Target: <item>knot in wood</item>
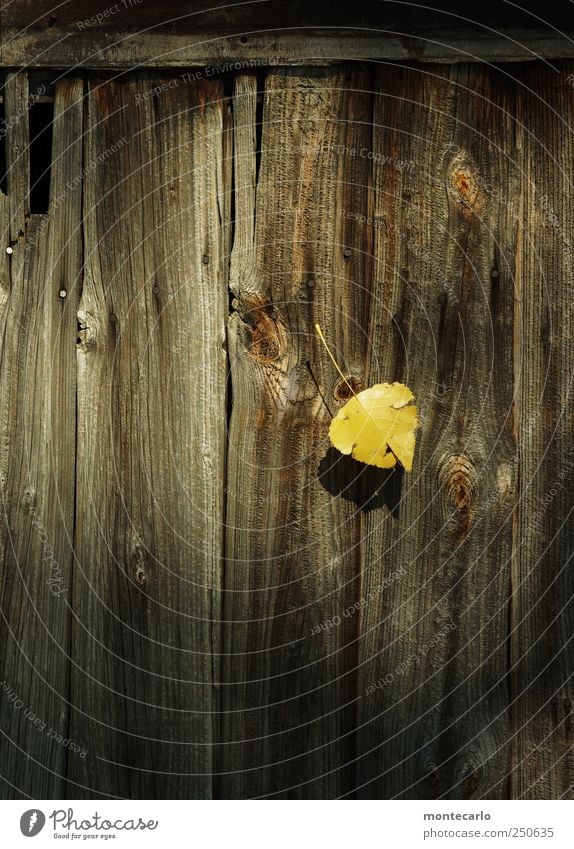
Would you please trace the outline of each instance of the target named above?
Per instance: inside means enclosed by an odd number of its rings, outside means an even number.
[[[131,549],[130,556],[132,571],[135,581],[140,587],[144,587],[147,584],[148,578],[146,567],[146,557],[145,548],[137,538],[131,542]]]
[[[472,460],[464,455],[450,455],[442,464],[439,473],[439,482],[449,502],[459,511],[470,511],[474,501],[476,484],[478,475]]]
[[[24,515],[28,516],[32,509],[35,499],[35,494],[31,489],[27,489],[24,493],[22,499],[22,504]]]
[[[475,167],[462,152],[455,156],[450,168],[448,182],[449,193],[458,203],[464,216],[466,216],[481,212],[484,205],[485,195]]]
[[[354,395],[362,391],[364,387],[364,383],[363,380],[352,375],[346,375],[345,380],[341,379],[335,385],[333,392],[333,396],[335,400],[340,402],[345,403]]]
[[[256,294],[243,295],[238,305],[238,311],[245,326],[243,339],[245,346],[252,357],[262,364],[270,364],[282,358],[286,346],[285,333],[285,328],[279,320],[271,302]]]

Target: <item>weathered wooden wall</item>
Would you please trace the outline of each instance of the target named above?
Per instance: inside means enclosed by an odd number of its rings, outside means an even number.
[[[363,0],[313,0],[245,0],[238,4],[201,0],[166,0],[152,5],[145,0],[66,0],[56,5],[50,0],[5,0],[0,6],[0,65],[9,66],[64,68],[89,68],[184,67],[261,60],[267,64],[322,65],[362,59],[387,59],[431,62],[486,61],[495,62],[572,57],[573,30],[569,0],[544,0],[542,10],[539,0],[521,0],[520,4],[502,3],[498,0],[467,0],[462,10],[459,0],[433,0],[433,4]]]
[[[141,72],[124,76],[68,77],[55,84],[50,208],[46,215],[30,214],[27,73],[8,74],[3,91],[8,195],[0,195],[2,345],[0,362],[2,526],[0,536],[0,771],[3,797],[559,798],[572,794],[572,485],[572,211],[572,67],[512,66],[511,71],[466,64],[433,67],[354,64],[328,68],[265,69],[224,81]],[[414,390],[422,421],[412,475],[382,473],[341,457],[328,445],[328,423],[349,392],[316,339],[318,321],[355,388],[384,380],[403,380]]]

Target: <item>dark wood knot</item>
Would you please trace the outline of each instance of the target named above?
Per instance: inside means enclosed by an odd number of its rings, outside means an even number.
[[[282,358],[286,347],[285,329],[279,317],[270,300],[256,294],[242,295],[237,305],[237,310],[244,325],[243,338],[244,345],[251,356],[263,365],[273,363]]]
[[[483,188],[483,182],[478,175],[476,168],[462,152],[455,156],[450,168],[448,180],[449,194],[458,204],[464,216],[468,216],[481,212],[484,206],[485,198],[485,192]]]
[[[146,550],[139,539],[135,538],[131,543],[130,559],[133,577],[136,583],[141,587],[145,587],[148,581],[148,576],[146,560]]]
[[[476,483],[478,475],[475,467],[471,459],[464,455],[450,455],[442,463],[439,472],[439,482],[449,502],[459,511],[469,511],[474,503]]]
[[[335,400],[340,402],[345,403],[354,395],[362,391],[364,387],[364,383],[363,380],[352,375],[346,375],[345,380],[341,379],[335,385],[333,392],[333,396]]]
[[[439,482],[448,504],[456,510],[454,517],[451,513],[447,518],[452,531],[453,544],[459,544],[467,537],[475,511],[477,497],[478,473],[471,459],[464,455],[449,455],[441,464],[439,470]]]

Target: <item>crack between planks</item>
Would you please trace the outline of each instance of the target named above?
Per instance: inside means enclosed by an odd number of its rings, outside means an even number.
[[[73,638],[74,580],[76,569],[78,494],[78,485],[79,465],[78,461],[79,443],[79,355],[74,345],[74,353],[76,366],[74,386],[75,404],[74,465],[73,509],[72,528],[72,551],[69,598],[70,615],[69,642],[68,647],[69,667],[67,701],[67,737],[71,738],[72,723],[71,719],[72,709],[72,670]],[[83,294],[83,286],[85,271],[86,246],[84,215],[85,189],[85,180],[83,176],[80,191],[80,219],[79,226],[80,248],[80,273],[76,282],[78,289],[77,304],[79,308]],[[82,102],[80,135],[81,151],[80,174],[84,176],[86,153],[85,148],[88,141],[85,130],[88,126],[87,119],[87,86],[85,77],[82,77]],[[70,751],[66,749],[66,754],[64,774],[64,798],[69,799],[68,792],[70,788],[69,773]],[[56,92],[54,92],[54,103],[56,98]]]
[[[523,303],[522,299],[523,283],[523,269],[522,258],[524,215],[524,157],[523,134],[524,95],[521,88],[514,86],[515,149],[520,151],[522,163],[518,171],[520,178],[520,190],[518,194],[518,211],[516,227],[514,306],[513,359],[513,379],[514,393],[513,428],[517,455],[515,492],[517,496],[514,503],[511,532],[511,555],[508,612],[508,644],[507,661],[509,670],[507,684],[510,708],[510,719],[511,741],[509,751],[509,773],[507,790],[508,798],[516,798],[515,791],[517,779],[515,763],[516,747],[515,739],[518,733],[516,701],[520,693],[514,694],[517,689],[514,683],[516,673],[512,673],[514,658],[514,652],[517,617],[517,603],[514,598],[519,586],[520,530],[519,514],[520,496],[522,481],[521,463],[522,459],[519,440],[522,416],[522,405],[521,353],[523,349]]]
[[[215,688],[214,700],[217,713],[214,764],[215,769],[211,779],[211,793],[213,800],[222,798],[224,767],[221,746],[224,734],[224,715],[222,699],[223,689],[222,685],[224,656],[225,588],[227,584],[227,519],[229,503],[228,491],[229,473],[230,430],[233,411],[233,386],[231,372],[231,361],[229,347],[229,322],[234,311],[233,304],[234,295],[230,285],[231,269],[231,259],[235,234],[236,196],[235,184],[236,178],[236,167],[234,145],[235,138],[233,85],[229,94],[225,99],[223,109],[230,108],[229,123],[228,127],[223,126],[222,145],[224,174],[230,169],[228,178],[230,197],[228,212],[229,223],[223,215],[222,226],[230,228],[227,239],[228,254],[224,259],[224,284],[226,289],[227,305],[224,327],[225,365],[226,372],[225,383],[225,423],[223,497],[222,511],[223,523],[221,542],[221,566],[218,640],[220,653],[219,668],[212,663],[212,671]],[[224,194],[227,187],[225,177],[221,188]],[[226,133],[230,134],[229,143],[226,145]],[[226,163],[226,153],[230,161]],[[230,80],[236,79],[234,74]]]

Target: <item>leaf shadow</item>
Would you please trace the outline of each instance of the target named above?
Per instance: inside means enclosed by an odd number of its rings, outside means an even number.
[[[364,513],[386,506],[393,518],[398,520],[404,470],[398,463],[393,469],[382,469],[361,463],[346,455],[341,454],[337,449],[330,447],[320,462],[318,470],[318,478],[324,489],[332,495],[352,502]]]

